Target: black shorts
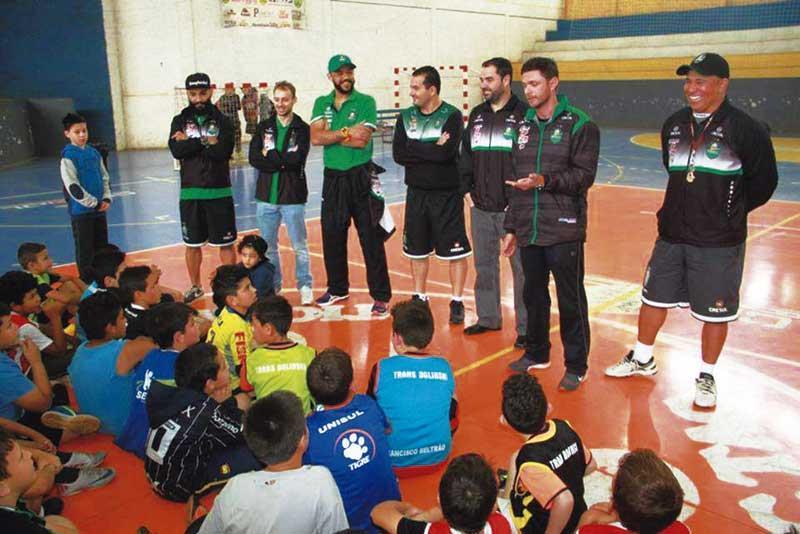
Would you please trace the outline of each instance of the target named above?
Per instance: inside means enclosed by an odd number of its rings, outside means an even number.
[[[425,259],[434,252],[438,258],[445,260],[454,260],[468,257],[472,252],[465,228],[463,196],[457,191],[431,191],[408,187],[406,200],[403,240],[403,253],[411,259]]]
[[[180,213],[183,242],[189,247],[200,247],[207,243],[212,246],[222,247],[231,245],[237,240],[237,233],[233,197],[203,200],[180,200]]]
[[[739,304],[739,291],[742,279],[745,253],[745,243],[730,247],[710,248],[698,247],[685,244],[676,244],[657,239],[644,277],[642,300],[645,304],[659,308],[690,307],[692,315],[701,321],[717,323],[734,321],[738,318]]]

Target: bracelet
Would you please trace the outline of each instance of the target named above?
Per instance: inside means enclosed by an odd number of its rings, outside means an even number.
[[[348,127],[344,127],[340,129],[340,131],[344,136],[345,137],[341,140],[346,142],[346,141],[350,140],[351,137],[349,133],[349,129]]]

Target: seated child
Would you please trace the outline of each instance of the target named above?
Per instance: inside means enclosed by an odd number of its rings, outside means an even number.
[[[238,251],[242,261],[242,265],[247,269],[252,284],[256,290],[258,298],[263,298],[275,293],[274,283],[275,267],[266,257],[268,246],[265,240],[257,234],[252,234],[244,237],[238,245]]]
[[[204,518],[199,534],[215,534],[223,532],[258,532],[328,534],[349,528],[339,492],[328,469],[321,466],[302,466],[302,457],[308,443],[308,436],[301,402],[293,392],[277,391],[255,402],[246,413],[244,427],[247,444],[263,465],[262,470],[237,476],[231,479],[217,497],[209,514]]]
[[[300,398],[306,414],[313,409],[314,403],[306,381],[306,372],[309,364],[314,358],[315,350],[291,340],[287,336],[293,320],[292,308],[286,299],[281,296],[273,295],[257,301],[252,307],[251,316],[254,337],[258,346],[247,358],[245,379],[254,389],[256,398],[262,398],[276,390],[288,390],[294,392]]]
[[[579,534],[604,534],[627,533],[650,534],[689,534],[689,529],[677,519],[682,509],[684,493],[677,479],[669,467],[650,449],[638,449],[623,456],[620,460],[612,485],[612,501],[608,503],[597,503],[581,516]]]
[[[311,361],[308,367],[307,379],[310,392],[319,404],[318,409],[308,416],[307,423],[309,434],[308,448],[303,458],[303,465],[323,465],[330,470],[341,494],[350,527],[372,533],[378,533],[370,518],[370,512],[375,505],[384,501],[400,500],[400,493],[395,475],[392,470],[386,434],[389,430],[389,424],[376,402],[367,395],[355,394],[351,388],[353,377],[353,369],[350,355],[337,348],[327,348]]]
[[[38,284],[38,290],[44,305],[49,304],[56,304],[63,309],[77,305],[83,292],[86,288],[86,284],[78,277],[52,272],[53,261],[50,257],[46,245],[38,243],[26,242],[19,246],[17,255],[19,263],[23,270],[33,275]],[[53,288],[54,284],[58,284],[57,288]]]
[[[371,514],[374,523],[390,534],[448,534],[452,532],[473,533],[512,534],[513,530],[507,519],[496,510],[496,502],[498,494],[497,481],[492,468],[481,455],[470,453],[456,457],[450,462],[439,483],[439,505],[425,512],[406,502],[386,501],[374,507]]]
[[[524,435],[526,440],[522,446],[511,458],[504,498],[509,498],[516,526],[522,534],[552,532],[573,533],[581,516],[586,510],[583,478],[598,468],[595,460],[578,435],[565,420],[547,418],[549,407],[544,391],[536,378],[526,374],[515,374],[504,381],[502,393],[502,412],[504,421],[516,431]]]
[[[70,377],[78,404],[83,412],[97,416],[101,422],[101,431],[117,437],[122,430],[129,414],[134,395],[134,368],[155,345],[148,339],[124,340],[126,324],[120,301],[114,293],[108,291],[95,293],[80,303],[79,310],[82,325],[89,340],[79,346],[69,367]]]
[[[0,302],[8,303],[11,309],[11,320],[18,329],[20,339],[31,339],[46,356],[44,362],[50,378],[56,378],[64,375],[72,355],[68,350],[67,338],[64,332],[61,314],[62,310],[54,306],[43,311],[35,277],[28,273],[19,271],[8,271],[0,277]],[[38,323],[31,319],[31,314],[37,314],[44,311],[50,319],[51,338],[42,331]],[[22,354],[15,354],[12,350],[9,354],[17,360],[25,374],[28,370],[28,364]]]
[[[109,244],[97,251],[93,257],[92,264],[87,270],[90,277],[90,282],[86,289],[81,296],[81,301],[101,289],[107,289],[113,287],[119,287],[118,278],[122,271],[127,267],[126,260],[126,254],[120,250],[116,245]]]
[[[127,321],[126,338],[131,339],[147,335],[146,327],[147,313],[150,307],[158,304],[161,300],[162,294],[158,284],[158,275],[149,266],[143,265],[126,267],[119,275],[119,287],[124,292],[127,303],[123,309],[124,314]]]
[[[207,341],[219,348],[227,360],[232,379],[234,394],[244,391],[253,391],[248,383],[240,384],[240,375],[246,375],[246,362],[252,348],[252,328],[246,317],[249,309],[256,300],[256,292],[251,283],[246,269],[239,265],[222,265],[217,270],[212,282],[213,300],[220,312],[208,331]]]
[[[392,463],[398,476],[403,477],[433,472],[444,465],[450,452],[452,443],[452,433],[457,425],[457,402],[454,396],[455,385],[451,366],[445,358],[425,353],[425,349],[433,339],[434,327],[433,317],[427,304],[409,300],[394,305],[391,311],[393,319],[392,343],[398,353],[378,361],[372,369],[367,393],[376,399],[391,424],[392,432],[388,438]]]
[[[146,401],[151,384],[157,380],[167,384],[173,384],[175,376],[175,365],[179,352],[199,342],[200,336],[196,321],[197,311],[186,304],[173,302],[158,304],[148,310],[148,336],[159,345],[151,350],[134,370],[135,393],[125,427],[115,441],[118,446],[144,459],[149,423],[146,407]]]
[[[179,354],[175,363],[175,387],[156,381],[152,382],[147,400],[147,410],[150,426],[146,447],[145,469],[147,477],[156,493],[169,500],[183,502],[192,496],[237,474],[260,469],[260,464],[247,448],[242,431],[243,413],[232,396],[230,374],[227,368],[227,361],[213,344],[199,343],[185,349]]]

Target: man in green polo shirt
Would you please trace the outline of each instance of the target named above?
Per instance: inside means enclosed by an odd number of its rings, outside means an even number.
[[[372,194],[371,177],[368,168],[372,158],[372,135],[377,123],[375,98],[354,90],[354,65],[348,56],[338,53],[328,61],[328,79],[333,83],[333,91],[316,99],[310,123],[311,144],[324,146],[324,176],[321,212],[321,220],[324,260],[328,283],[328,291],[316,300],[318,305],[324,307],[349,297],[347,238],[351,218],[355,223],[366,266],[369,291],[374,301],[372,313],[380,316],[388,314],[388,302],[392,296],[384,246],[385,235],[378,225],[373,204],[380,201]]]

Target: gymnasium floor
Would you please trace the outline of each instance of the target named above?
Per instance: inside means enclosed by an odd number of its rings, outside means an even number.
[[[780,184],[773,200],[751,216],[740,320],[733,324],[718,370],[719,404],[715,412],[692,409],[693,383],[699,364],[699,324],[685,312],[672,312],[655,347],[661,371],[655,377],[614,380],[603,377],[603,369],[624,354],[635,340],[640,281],[656,233],[654,213],[661,204],[665,176],[658,152],[648,147],[647,137],[630,138],[647,132],[604,129],[600,168],[596,183],[590,192],[590,218],[586,257],[593,340],[588,381],[574,394],[555,390],[563,370],[556,308],[552,323],[553,367],[538,373],[553,406],[553,416],[569,419],[596,456],[602,468],[587,481],[587,502],[606,500],[617,460],[625,451],[639,447],[653,448],[676,469],[687,496],[683,515],[694,532],[782,532],[787,522],[800,523],[800,427],[800,355],[796,340],[800,330],[800,174],[796,140],[787,143],[779,164]],[[456,373],[462,417],[453,452],[479,451],[500,468],[523,439],[499,424],[500,385],[507,374],[506,365],[521,353],[512,347],[514,338],[511,284],[504,291],[505,330],[466,338],[460,328],[447,325],[448,280],[446,266],[433,262],[428,286],[438,327],[432,347],[449,358]],[[110,212],[110,238],[138,262],[158,263],[164,271],[162,283],[183,289],[187,284],[177,217],[177,174],[166,150],[113,153],[110,164],[115,202]],[[161,500],[148,489],[139,460],[115,448],[108,437],[96,437],[71,444],[72,449],[110,451],[107,464],[118,469],[117,479],[107,487],[67,498],[65,513],[85,532],[132,533],[145,524],[153,534],[182,531],[185,507]],[[72,242],[55,160],[43,160],[0,172],[0,265],[14,269],[16,246],[23,240],[45,241],[58,264],[72,260]],[[305,336],[312,347],[339,346],[351,352],[356,370],[356,389],[363,392],[370,367],[389,350],[390,321],[371,318],[363,265],[355,234],[350,232],[351,299],[326,311],[298,306],[293,329]],[[308,164],[311,194],[307,212],[315,294],[325,290],[318,216],[322,153],[313,149]],[[240,231],[255,228],[254,171],[245,165],[232,173]],[[403,172],[391,161],[390,146],[376,142],[376,161],[388,169],[383,182],[394,218],[402,231]],[[393,236],[387,245],[395,301],[409,297],[412,287],[408,265],[401,253],[401,237]],[[403,497],[425,507],[435,505],[439,474],[402,481]],[[295,305],[299,299],[293,287],[293,259],[290,250],[282,250],[285,294]],[[467,290],[467,325],[475,321],[472,291]],[[217,255],[206,250],[204,271],[211,272]],[[510,281],[508,266],[503,264],[503,279]]]

